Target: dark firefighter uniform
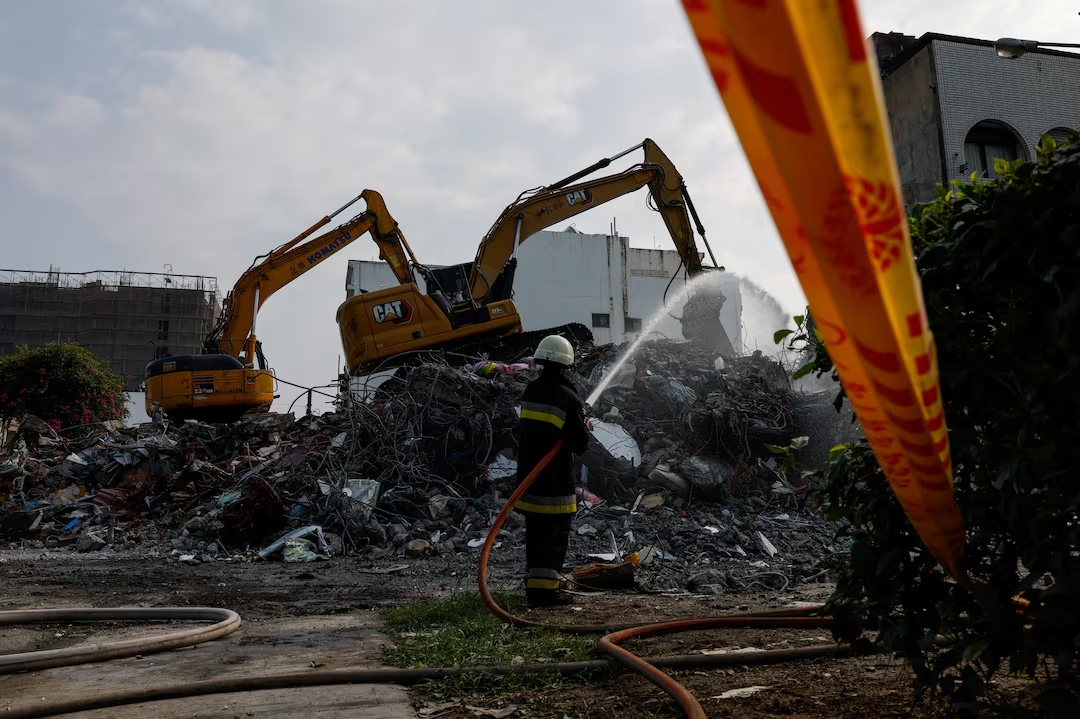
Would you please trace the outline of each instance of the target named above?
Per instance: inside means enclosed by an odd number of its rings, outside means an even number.
[[[524,513],[526,522],[526,598],[529,605],[542,605],[555,601],[568,544],[571,522],[576,509],[575,479],[573,471],[573,455],[584,453],[588,443],[588,431],[585,425],[584,405],[571,383],[554,368],[550,367],[525,388],[521,404],[520,447],[517,477],[519,484],[549,451],[559,438],[564,439],[564,445],[516,504],[515,509]]]

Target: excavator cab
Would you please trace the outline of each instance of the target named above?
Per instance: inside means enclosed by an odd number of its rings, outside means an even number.
[[[173,420],[198,419],[211,422],[231,422],[252,411],[267,411],[274,400],[274,376],[271,370],[245,367],[240,360],[227,354],[212,354],[163,357],[149,363],[145,369],[146,409],[149,415],[156,405],[162,407]]]

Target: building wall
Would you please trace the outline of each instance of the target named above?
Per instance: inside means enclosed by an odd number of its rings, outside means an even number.
[[[972,170],[965,165],[964,141],[969,129],[982,120],[995,120],[1005,123],[1016,131],[1029,160],[1035,157],[1037,144],[1041,135],[1059,126],[1080,131],[1080,57],[1033,52],[1014,60],[999,59],[992,47],[953,41],[932,40],[936,69],[937,85],[941,106],[946,164],[949,179],[967,180]]]
[[[623,336],[624,306],[621,277],[625,260],[626,238],[563,232],[542,231],[533,236],[519,247],[519,260],[515,281],[515,299],[525,331],[547,328],[576,321],[591,328],[597,343],[619,342]],[[608,328],[594,327],[591,320],[594,313],[608,315]]]
[[[520,246],[514,299],[522,318],[523,329],[530,331],[575,322],[591,327],[597,343],[621,343],[637,334],[626,330],[626,318],[639,320],[642,325],[663,306],[665,288],[680,266],[677,252],[629,248],[628,238],[565,232],[542,231]],[[369,291],[395,286],[396,280],[385,262],[350,261],[346,285],[347,297],[354,296],[361,289]],[[721,321],[734,343],[741,335],[741,299],[737,278],[725,273],[717,281],[727,300],[721,313]],[[674,317],[665,317],[655,328],[655,335],[681,340],[681,326]],[[607,315],[609,327],[593,327],[593,314]],[[679,292],[684,283],[676,278],[668,291],[668,298]],[[676,317],[681,316],[681,307],[670,311]]]
[[[178,277],[160,286],[143,286],[113,282],[125,273],[90,273],[86,275],[63,273],[27,273],[0,269],[0,295],[0,355],[12,352],[17,345],[42,346],[52,342],[75,342],[108,361],[115,373],[131,377],[126,384],[127,391],[136,391],[143,379],[145,367],[160,352],[182,354],[199,353],[205,337],[212,327],[218,311],[215,279]],[[165,276],[159,275],[147,281],[153,284]],[[181,285],[201,285],[203,289]]]
[[[931,47],[927,46],[883,80],[882,86],[905,205],[910,209],[914,204],[932,200],[936,193],[936,186],[942,182],[944,165],[941,149],[941,124],[936,91],[936,80]]]

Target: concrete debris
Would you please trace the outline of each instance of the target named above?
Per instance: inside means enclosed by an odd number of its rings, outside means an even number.
[[[143,547],[179,562],[239,557],[309,561],[345,554],[392,561],[432,559],[467,572],[493,520],[516,485],[520,398],[525,386],[539,371],[532,363],[450,362],[431,358],[393,371],[361,401],[345,402],[321,416],[251,415],[232,425],[147,423],[133,428],[95,427],[58,433],[32,418],[0,428],[8,448],[0,460],[0,540],[30,546],[111,552]],[[716,354],[683,342],[650,341],[624,366],[592,408],[592,441],[575,469],[580,499],[567,562],[615,561],[636,555],[641,561],[633,582],[653,590],[714,592],[780,586],[823,574],[821,562],[840,551],[818,510],[808,507],[801,477],[789,481],[764,444],[783,446],[805,432],[793,425],[793,406],[817,418],[794,393],[783,366],[759,354],[719,362]],[[578,363],[567,376],[585,398],[626,348],[577,346]],[[494,546],[493,569],[520,577],[525,520],[513,512]],[[424,561],[411,561],[409,571],[419,571]]]
[[[487,470],[489,479],[495,481],[512,478],[516,477],[517,469],[517,462],[501,454],[495,456],[494,460],[488,465]]]
[[[88,552],[97,551],[105,547],[107,543],[103,538],[94,534],[87,533],[79,536],[76,545],[76,550],[80,552]]]
[[[777,552],[776,548],[762,532],[758,531],[757,536],[762,546],[769,555],[771,557],[776,556]]]
[[[622,426],[608,421],[591,421],[591,434],[597,441],[601,443],[611,456],[628,461],[634,467],[640,466],[642,461],[640,449],[637,443]],[[604,417],[610,417],[614,420],[618,419],[619,414],[610,412]]]

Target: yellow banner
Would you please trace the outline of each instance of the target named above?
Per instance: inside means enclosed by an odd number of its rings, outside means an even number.
[[[950,451],[940,392],[936,354],[916,273],[875,59],[868,52],[854,0],[682,0],[685,11],[795,269],[852,406],[894,492],[927,548],[950,573],[959,577],[964,547],[964,532],[953,490]]]

